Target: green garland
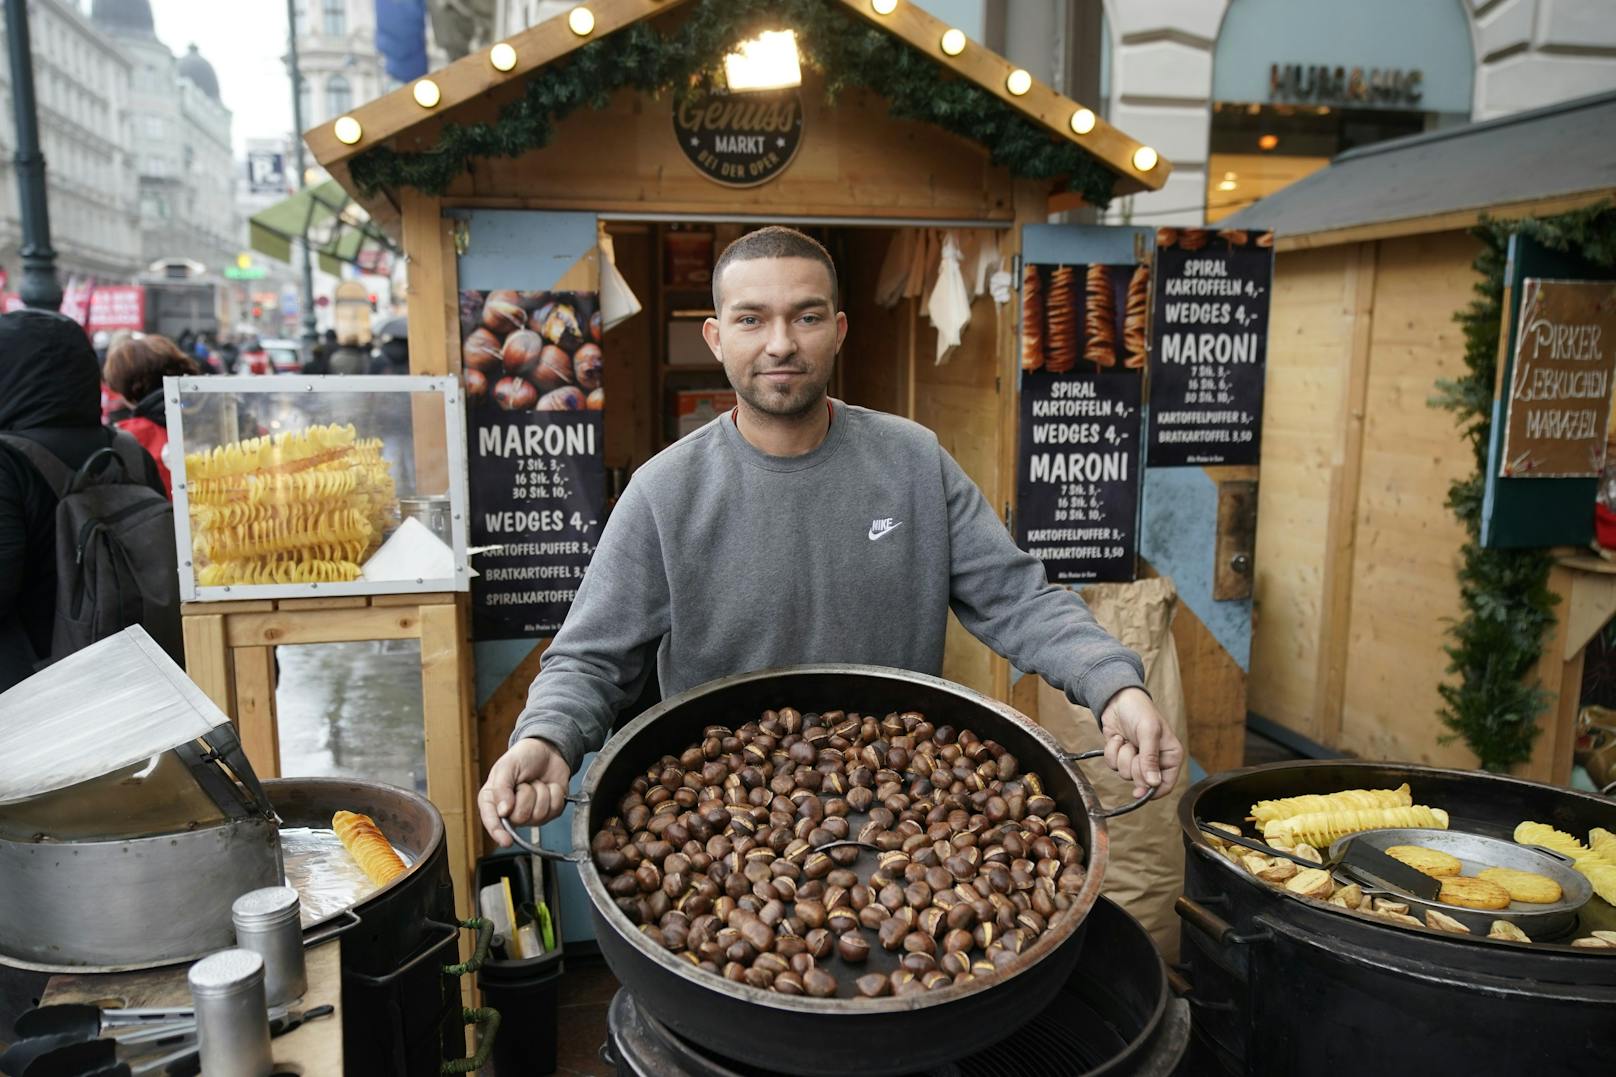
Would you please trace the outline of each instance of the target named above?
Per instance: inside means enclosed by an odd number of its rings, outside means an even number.
[[[1443,742],[1462,738],[1488,770],[1501,771],[1529,759],[1548,694],[1534,681],[1528,680],[1542,655],[1545,633],[1554,623],[1556,598],[1547,585],[1553,558],[1545,551],[1482,548],[1479,537],[1498,353],[1503,317],[1503,289],[1508,240],[1520,232],[1555,250],[1573,253],[1602,265],[1616,265],[1616,212],[1603,204],[1552,218],[1483,222],[1472,232],[1484,245],[1473,266],[1482,278],[1475,284],[1476,300],[1454,317],[1464,331],[1466,376],[1440,382],[1434,404],[1454,412],[1475,458],[1475,473],[1451,485],[1447,503],[1468,533],[1458,575],[1464,612],[1449,629],[1449,673],[1458,675],[1456,682],[1441,685],[1443,723],[1450,731]]]
[[[720,85],[723,55],[764,29],[794,28],[804,62],[824,74],[828,102],[846,87],[863,87],[888,100],[892,115],[933,124],[985,146],[994,162],[1020,178],[1065,178],[1066,187],[1099,208],[1108,205],[1115,174],[1072,141],[1055,136],[986,90],[960,77],[896,36],[857,19],[826,0],[696,0],[688,18],[665,36],[645,20],[583,47],[528,77],[523,96],[502,109],[495,123],[447,124],[433,148],[405,154],[383,145],[354,157],[350,170],[355,183],[370,197],[384,188],[412,188],[439,195],[478,157],[513,157],[548,144],[558,122],[580,107],[605,108],[614,92],[626,87],[648,94],[683,93],[698,87]]]

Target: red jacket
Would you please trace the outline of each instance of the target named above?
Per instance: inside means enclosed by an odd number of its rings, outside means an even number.
[[[116,426],[132,435],[153,458],[166,495],[172,500],[172,484],[170,471],[163,459],[163,451],[169,441],[166,427],[150,419],[137,416],[117,422]]]

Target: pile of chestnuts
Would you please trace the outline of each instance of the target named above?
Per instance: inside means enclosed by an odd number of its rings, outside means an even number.
[[[505,411],[569,411],[604,409],[602,330],[601,314],[588,293],[497,290],[462,292],[460,308],[465,387],[469,398],[475,403],[490,401]]]
[[[1015,973],[1038,938],[1071,915],[1086,878],[1085,853],[1075,829],[1039,780],[1000,744],[909,711],[880,718],[837,710],[803,714],[787,706],[734,729],[715,725],[679,756],[664,756],[637,777],[592,842],[593,859],[616,906],[652,941],[703,970],[739,983],[790,995],[877,998],[989,981]]]

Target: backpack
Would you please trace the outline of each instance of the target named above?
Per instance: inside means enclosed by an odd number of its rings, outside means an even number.
[[[138,623],[176,662],[183,664],[183,654],[177,555],[172,504],[161,494],[143,482],[145,451],[130,435],[115,431],[113,447],[98,450],[75,472],[44,447],[23,436],[0,434],[0,440],[25,456],[60,498],[55,515],[57,590],[51,648],[41,667]]]

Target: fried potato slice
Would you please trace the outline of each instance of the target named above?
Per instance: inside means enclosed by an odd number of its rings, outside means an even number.
[[[1536,873],[1504,867],[1492,867],[1479,872],[1476,877],[1499,884],[1508,892],[1512,900],[1536,904],[1550,904],[1560,901],[1563,895],[1562,887],[1552,878]]]
[[[1487,938],[1493,939],[1529,943],[1533,940],[1514,923],[1503,920],[1496,920],[1492,922]]]
[[[1334,883],[1330,873],[1322,869],[1302,869],[1285,884],[1287,890],[1305,897],[1328,901],[1334,889]]]
[[[1466,908],[1485,909],[1506,909],[1510,903],[1510,894],[1504,887],[1488,880],[1467,876],[1455,876],[1442,879],[1439,899],[1442,903]]]
[[[1448,915],[1437,910],[1426,909],[1425,914],[1425,923],[1427,927],[1450,933],[1461,934],[1470,934],[1470,929],[1462,923]]]
[[[1616,943],[1606,941],[1594,936],[1574,939],[1570,945],[1576,948],[1611,950],[1616,950]]]
[[[1394,845],[1384,850],[1387,855],[1429,876],[1441,878],[1461,875],[1463,863],[1457,858],[1442,851],[1418,845]]]

